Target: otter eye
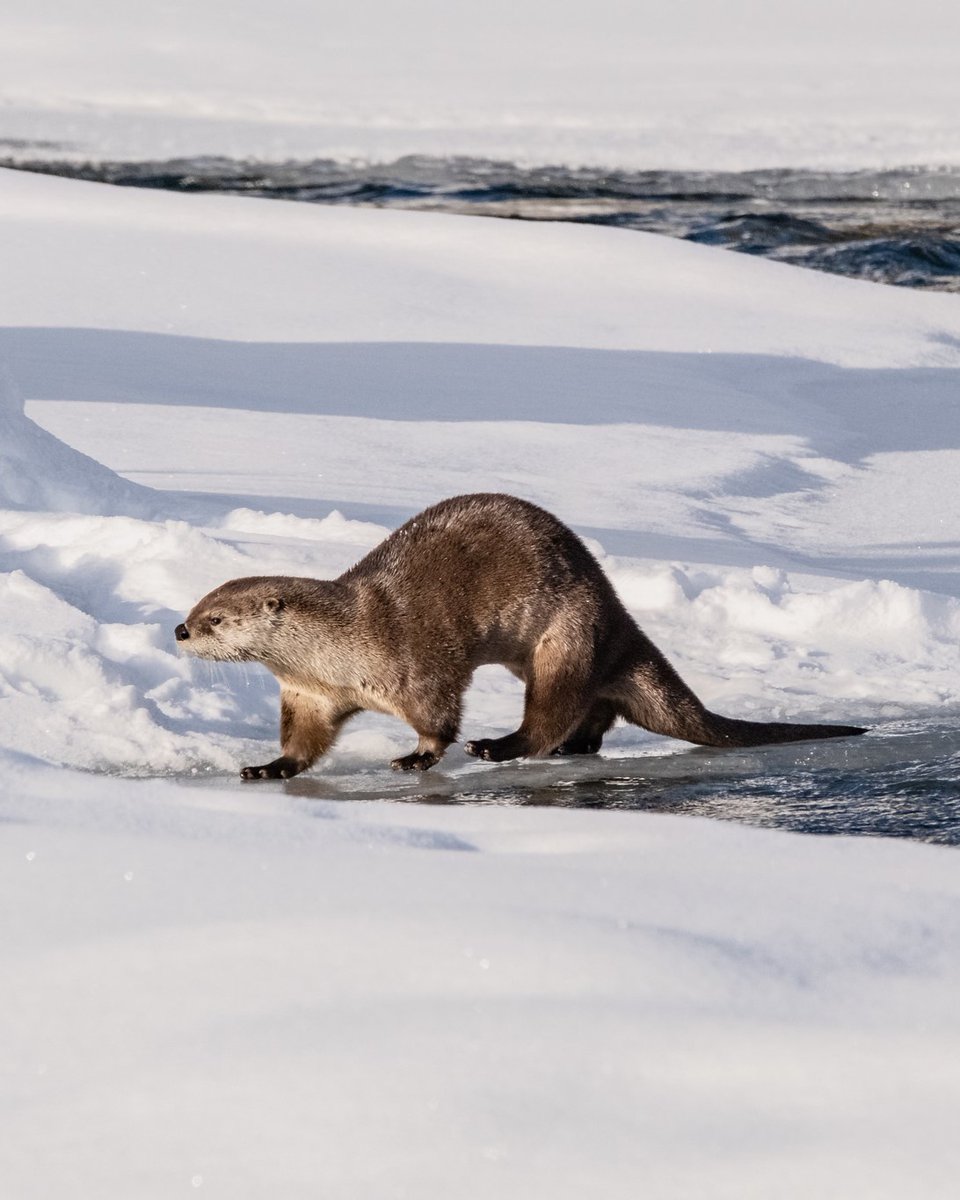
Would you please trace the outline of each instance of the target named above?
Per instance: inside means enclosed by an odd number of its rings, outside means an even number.
[[[222,617],[214,616],[209,619],[210,625],[215,626],[219,625],[222,621]]]

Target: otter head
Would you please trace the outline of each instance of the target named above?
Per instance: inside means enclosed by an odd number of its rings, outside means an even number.
[[[271,651],[283,625],[285,603],[279,586],[284,582],[281,578],[255,577],[228,581],[205,596],[195,605],[184,622],[176,627],[175,635],[180,647],[185,651],[200,658],[222,661],[264,660],[271,657]]]

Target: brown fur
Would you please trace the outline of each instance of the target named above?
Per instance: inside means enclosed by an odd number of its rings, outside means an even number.
[[[262,661],[281,681],[281,757],[263,766],[243,768],[244,778],[289,777],[307,768],[331,747],[344,721],[361,709],[394,714],[409,723],[420,737],[416,749],[392,763],[398,769],[428,769],[458,737],[462,695],[478,665],[502,663],[527,684],[521,727],[506,737],[467,742],[467,752],[494,762],[526,755],[594,753],[618,715],[653,732],[710,746],[731,747],[863,733],[857,727],[746,722],[710,713],[628,615],[594,557],[570,530],[543,509],[507,495],[479,494],[447,499],[410,520],[336,581],[280,577],[258,577],[229,581],[200,600],[176,634],[186,650],[207,659]]]

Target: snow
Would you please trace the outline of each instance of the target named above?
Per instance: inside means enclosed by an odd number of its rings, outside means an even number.
[[[200,595],[228,577],[257,573],[338,574],[419,507],[454,492],[505,489],[550,507],[586,536],[636,618],[710,705],[731,715],[867,722],[880,731],[848,745],[774,748],[771,772],[898,753],[889,722],[955,716],[960,698],[960,580],[958,574],[960,314],[955,297],[882,288],[633,232],[134,192],[0,171],[0,701],[2,970],[0,1183],[5,1196],[219,1194],[225,1196],[635,1196],[952,1195],[955,1188],[960,897],[953,851],[897,842],[802,837],[658,814],[445,804],[452,795],[556,795],[583,771],[609,776],[625,759],[698,763],[683,747],[627,727],[613,732],[598,763],[478,764],[457,750],[414,786],[385,767],[412,744],[410,731],[383,717],[358,718],[319,770],[283,785],[241,786],[235,774],[247,755],[273,754],[277,701],[269,676],[178,658],[171,630]],[[465,734],[509,730],[520,708],[517,682],[488,667],[469,694]]]
[[[216,1196],[582,1196],[673,1196],[950,1195],[955,1181],[960,893],[953,851],[883,842],[803,839],[668,817],[583,813],[370,805],[355,811],[269,792],[217,795],[149,783],[133,797],[117,780],[90,781],[65,800],[60,776],[15,768],[14,779],[33,799],[10,804],[0,893],[19,915],[9,932],[1,1047],[7,1075],[4,1122],[9,1192],[27,1200],[68,1193],[157,1197],[201,1191]]]
[[[960,163],[954,118],[960,99],[955,60],[960,37],[960,15],[940,0],[807,0],[799,9],[755,0],[682,0],[656,5],[600,0],[586,7],[571,0],[410,0],[402,5],[376,0],[321,6],[300,0],[211,0],[134,6],[119,0],[7,0],[0,56],[0,137],[54,141],[73,157],[156,158],[198,153],[389,160],[405,154],[475,155],[524,161],[663,169],[739,169],[788,166],[843,168]]]

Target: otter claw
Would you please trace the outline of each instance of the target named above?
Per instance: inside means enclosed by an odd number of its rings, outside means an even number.
[[[493,762],[501,762],[527,756],[530,752],[527,742],[517,734],[513,734],[498,739],[479,739],[467,742],[464,746],[464,751],[474,757]]]
[[[240,773],[243,780],[275,779],[289,779],[305,768],[295,760],[290,758],[281,758],[265,765],[244,767]]]
[[[464,748],[465,752],[474,757],[487,761],[500,761],[495,756],[492,745],[493,739],[482,739],[465,743]]]

